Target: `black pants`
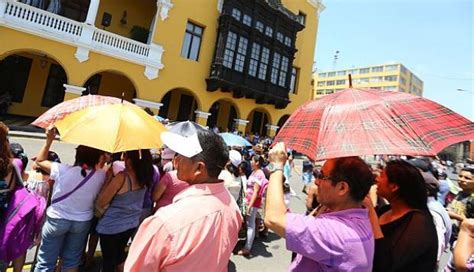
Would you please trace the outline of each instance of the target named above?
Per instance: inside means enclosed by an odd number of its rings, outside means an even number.
[[[103,272],[114,272],[117,266],[122,263],[125,262],[127,255],[124,251],[128,241],[134,232],[135,232],[136,228],[133,228],[117,234],[108,235],[106,234],[99,234],[100,238],[100,242],[103,259]]]

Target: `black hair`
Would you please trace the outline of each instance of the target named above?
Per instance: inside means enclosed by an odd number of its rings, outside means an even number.
[[[144,149],[140,150],[126,151],[126,158],[131,160],[132,167],[136,174],[138,183],[142,186],[146,186],[149,187],[152,183],[154,173],[152,156],[149,149]]]
[[[427,194],[425,181],[419,170],[414,166],[407,162],[402,160],[395,160],[387,162],[385,170],[389,183],[396,183],[398,186],[398,197],[404,201],[410,208],[424,210],[428,210],[427,203]]]
[[[87,173],[85,168],[95,168],[96,164],[100,161],[100,156],[104,154],[104,151],[99,150],[91,147],[80,145],[76,148],[76,150],[75,161],[74,166],[78,166],[82,167],[81,174],[84,178],[85,177]]]
[[[197,133],[198,139],[203,151],[191,158],[196,161],[201,161],[205,163],[207,172],[209,177],[213,178],[217,178],[220,173],[225,166],[229,158],[229,154],[227,146],[223,140],[222,137],[210,130],[198,130]]]
[[[265,165],[265,159],[263,155],[255,154],[251,157],[251,160],[255,162],[256,163],[258,163],[260,168],[263,168]]]
[[[474,174],[474,168],[468,167],[464,167],[466,168],[462,168],[461,171],[465,171],[470,172],[473,176]]]
[[[228,163],[225,168],[232,174],[236,177],[239,177],[240,175],[239,171],[239,167],[234,166],[232,163]]]
[[[335,159],[333,168],[330,174],[332,183],[334,185],[341,181],[347,182],[350,188],[350,195],[352,199],[358,202],[363,200],[369,192],[370,188],[374,183],[374,176],[372,172],[364,161],[359,157],[344,157]]]

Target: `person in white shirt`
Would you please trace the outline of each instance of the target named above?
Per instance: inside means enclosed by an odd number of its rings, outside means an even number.
[[[37,156],[35,164],[42,170],[50,174],[50,178],[55,181],[52,190],[51,204],[47,211],[47,218],[42,230],[42,240],[39,250],[35,271],[53,271],[58,257],[62,255],[63,263],[62,269],[66,271],[71,270],[77,270],[81,262],[81,258],[87,239],[87,235],[89,231],[94,209],[94,202],[106,178],[106,173],[102,170],[96,170],[96,165],[105,155],[103,151],[81,145],[76,148],[75,164],[72,166],[47,160],[48,152],[56,135],[55,129],[47,129],[46,134],[47,138],[45,143]]]

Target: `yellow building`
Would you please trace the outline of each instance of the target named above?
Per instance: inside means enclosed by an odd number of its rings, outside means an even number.
[[[392,63],[387,64],[331,71],[321,71],[314,74],[314,82],[315,98],[320,97],[327,94],[331,94],[349,87],[348,75],[351,74],[352,80],[352,84],[354,88],[369,88],[393,91],[400,91],[422,96],[423,92],[423,81],[420,79],[404,66],[400,63]]]
[[[13,102],[6,112],[13,115],[38,116],[58,103],[88,93],[123,97],[143,107],[149,107],[161,116],[174,120],[195,120],[203,125],[216,126],[224,130],[236,128],[240,131],[272,135],[298,106],[312,98],[311,73],[319,16],[324,7],[319,0],[146,0],[142,1],[122,0],[0,0],[0,96],[9,93]]]

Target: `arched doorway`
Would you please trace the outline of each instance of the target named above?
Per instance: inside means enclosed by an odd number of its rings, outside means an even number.
[[[253,134],[257,134],[262,136],[266,136],[267,134],[267,130],[266,125],[271,123],[270,116],[266,111],[259,109],[254,109],[249,115],[249,117],[250,118],[246,119],[250,121],[246,128],[246,132],[249,132]]]
[[[235,122],[234,119],[238,118],[238,114],[237,109],[232,103],[224,100],[218,100],[212,104],[209,110],[210,115],[207,121],[207,126],[210,128],[218,127],[220,132],[228,131],[230,132],[234,130],[235,126]]]
[[[170,120],[183,121],[188,120],[195,121],[195,112],[198,108],[198,103],[196,99],[192,93],[184,89],[173,89],[165,94],[165,95],[160,102],[164,105],[160,107],[159,116],[170,119]]]
[[[49,108],[54,106],[64,100],[65,91],[63,84],[68,83],[66,71],[58,61],[48,55],[41,52],[33,52],[28,51],[24,52],[19,52],[1,57],[0,64],[0,96],[4,97],[9,96],[13,104],[8,109],[8,113],[17,115],[37,117]]]
[[[276,133],[277,135],[279,131],[286,122],[290,116],[291,115],[286,114],[288,115],[283,115],[279,120],[277,124],[278,128],[279,127]]]
[[[131,102],[133,98],[136,98],[136,89],[133,83],[129,78],[122,74],[117,72],[111,71],[102,71],[104,72],[97,73],[93,75],[85,82],[84,86],[86,89],[82,94],[96,94],[115,97],[122,98],[122,94],[124,99]]]

